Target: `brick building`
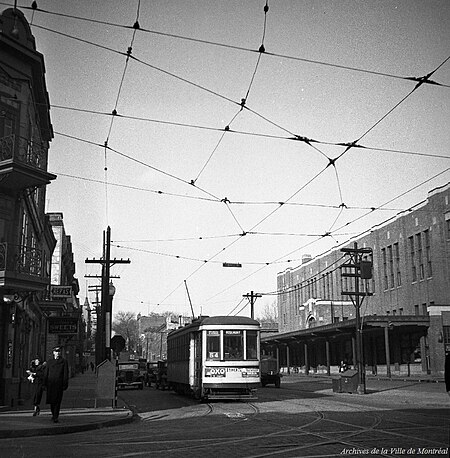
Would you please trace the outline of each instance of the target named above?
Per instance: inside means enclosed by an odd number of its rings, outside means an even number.
[[[359,280],[359,290],[374,294],[364,298],[360,307],[363,339],[363,352],[366,371],[409,374],[416,372],[439,374],[443,372],[445,351],[450,351],[450,183],[429,192],[428,198],[389,222],[355,240],[358,246],[373,249],[373,279],[364,281]],[[279,334],[261,339],[267,351],[278,352],[281,364],[287,367],[299,367],[306,371],[313,370],[333,371],[342,359],[354,364],[355,356],[355,308],[349,297],[341,293],[353,289],[353,280],[342,276],[341,266],[345,261],[345,255],[339,248],[317,258],[306,257],[301,265],[278,274],[277,281],[279,321]]]

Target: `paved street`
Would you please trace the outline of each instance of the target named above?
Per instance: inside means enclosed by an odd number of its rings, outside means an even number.
[[[5,456],[12,457],[107,457],[139,456],[228,457],[257,457],[270,456],[291,457],[358,456],[362,454],[385,456],[447,456],[448,452],[450,400],[442,383],[397,382],[368,380],[368,394],[333,393],[330,379],[292,376],[284,378],[280,390],[273,387],[261,388],[258,392],[258,400],[250,403],[199,403],[171,392],[150,388],[120,392],[121,397],[135,406],[141,419],[131,424],[80,433],[35,438],[5,439],[0,442]]]

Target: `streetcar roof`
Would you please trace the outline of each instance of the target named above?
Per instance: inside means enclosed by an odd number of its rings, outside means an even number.
[[[193,329],[198,328],[202,326],[220,326],[218,327],[227,326],[255,326],[259,327],[260,323],[252,318],[239,316],[215,316],[211,317],[207,316],[200,316],[191,323],[183,327],[173,330],[169,332],[168,337],[172,336],[179,333],[188,332]]]
[[[259,322],[249,317],[235,316],[215,316],[211,317],[205,317],[201,323],[202,326],[207,325],[254,325],[259,326]]]

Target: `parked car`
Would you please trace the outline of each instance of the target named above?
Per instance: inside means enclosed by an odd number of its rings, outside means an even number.
[[[169,387],[167,380],[167,361],[158,361],[157,365],[155,385],[157,389],[162,388],[160,389],[164,390]]]
[[[147,372],[145,380],[146,386],[150,387],[152,383],[156,383],[156,375],[158,368],[158,362],[147,362],[146,366],[147,368]]]
[[[141,372],[139,368],[139,362],[129,361],[127,362],[118,362],[118,378],[117,383],[118,389],[133,387],[140,389],[143,389],[144,385],[144,377]]]
[[[269,356],[261,356],[260,363],[261,384],[263,388],[268,384],[274,384],[278,389],[281,384],[281,375],[279,371],[277,359],[273,357]]]

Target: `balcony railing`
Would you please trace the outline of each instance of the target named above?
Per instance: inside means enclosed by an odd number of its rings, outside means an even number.
[[[47,158],[47,149],[41,145],[26,138],[11,134],[12,135],[0,138],[0,161],[12,159],[31,166],[37,168],[45,170]]]
[[[44,270],[43,267],[43,259],[42,250],[22,245],[14,245],[4,242],[0,244],[0,271],[11,271],[19,274],[23,274],[42,278]]]

